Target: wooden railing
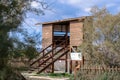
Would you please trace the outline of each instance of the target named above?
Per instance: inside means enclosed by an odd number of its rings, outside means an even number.
[[[66,50],[64,49],[68,46],[65,46],[56,52],[51,56],[45,60],[43,61],[45,62],[43,62],[38,65],[38,67],[48,61],[52,58],[54,58],[54,56],[55,56],[60,52],[64,50]],[[61,52],[61,54],[62,54],[62,53]]]
[[[110,72],[119,71],[120,73],[120,67],[110,67],[98,66],[93,66],[95,67],[91,66],[81,66],[83,67],[79,68],[79,70],[84,72],[85,71],[89,72],[88,73],[92,71],[94,71],[96,73],[107,72],[105,71]]]
[[[52,47],[53,44],[50,44],[50,45],[40,51],[39,54],[35,55],[37,56],[30,60],[31,61],[32,61],[38,57],[40,56],[44,56],[45,52],[45,50],[46,50],[51,47]]]
[[[52,69],[52,73],[54,69],[54,62],[58,60],[60,58],[66,54],[70,51],[69,48],[69,44],[67,44],[69,39],[68,37],[64,36],[65,37],[62,37],[66,39],[62,40],[62,42],[57,45],[54,45],[54,43],[50,45],[41,51],[41,52],[38,56],[38,57],[33,60],[30,65],[30,67],[35,69],[39,69],[37,73],[40,73],[45,70],[49,67],[52,66],[51,71]],[[51,47],[51,50],[48,50],[46,53],[45,50],[47,50],[49,47]]]
[[[69,52],[69,50],[67,50],[61,54],[56,58],[53,58],[55,59],[43,68],[37,72],[37,74],[41,73],[43,71],[48,67],[54,63],[56,61]],[[56,53],[53,57],[58,54]],[[47,60],[48,61],[50,58]]]
[[[65,41],[67,39],[68,42],[68,37],[70,36],[65,35],[64,36],[54,40],[55,45],[56,43],[56,42],[60,41],[61,42]],[[67,43],[67,42],[66,41],[66,43]],[[58,46],[59,46],[59,45],[58,44]]]
[[[69,39],[67,38],[66,40],[62,42],[57,46],[46,53],[42,52],[45,54],[39,57],[38,55],[39,58],[35,59],[30,65],[31,66],[37,62],[38,62],[46,56],[50,54],[52,52],[58,48],[56,47],[63,45],[61,44],[67,43],[65,42]],[[47,48],[46,47],[46,49],[47,49]]]
[[[56,47],[58,47],[64,44],[69,40],[67,36],[66,39],[58,45],[53,48],[53,47],[52,46],[54,45],[52,44],[50,45],[41,51],[42,52],[38,55],[38,59],[37,57],[31,64],[30,62],[30,66],[31,66],[37,62],[38,62],[46,56],[50,54],[52,52],[58,48]],[[52,47],[52,48],[51,50],[46,53],[45,54],[45,50],[46,50],[50,47]],[[40,55],[41,55],[41,56],[40,57]]]
[[[118,73],[120,76],[120,67],[111,67],[107,66],[109,67],[103,66],[77,66],[74,72],[74,75],[75,79],[78,80],[76,78],[79,77],[83,78],[83,77],[87,79],[88,79],[92,80],[90,78],[94,77],[98,75],[100,75],[106,73]]]

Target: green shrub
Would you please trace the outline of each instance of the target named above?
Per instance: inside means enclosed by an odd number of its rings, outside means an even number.
[[[21,75],[22,74],[17,71],[17,70],[10,67],[5,67],[1,69],[0,72],[0,80],[27,80]]]
[[[93,72],[88,73],[86,72],[82,73],[84,72],[78,72],[76,80],[119,80],[120,78],[120,72],[105,72],[97,74],[96,74]]]

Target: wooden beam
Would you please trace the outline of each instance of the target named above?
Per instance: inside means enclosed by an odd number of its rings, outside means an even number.
[[[72,45],[71,48],[73,51],[73,52],[77,52],[73,47]]]
[[[66,73],[68,69],[66,68],[68,68],[67,64],[68,64],[67,60],[68,58],[68,54],[66,54],[65,65],[65,71]]]

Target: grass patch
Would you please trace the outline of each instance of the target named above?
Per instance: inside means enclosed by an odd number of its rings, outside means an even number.
[[[48,76],[54,78],[69,78],[73,75],[72,74],[64,73],[45,73],[47,74],[43,73],[45,74],[42,73],[41,74],[37,74],[34,76]]]

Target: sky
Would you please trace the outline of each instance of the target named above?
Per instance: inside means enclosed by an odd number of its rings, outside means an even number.
[[[42,25],[34,25],[37,23],[47,22],[51,21],[60,20],[68,18],[72,18],[84,16],[88,16],[90,15],[90,11],[93,6],[98,6],[99,8],[106,7],[111,14],[115,14],[119,12],[120,12],[120,0],[38,0],[41,1],[45,1],[49,7],[47,7],[49,8],[44,10],[45,14],[46,15],[39,15],[39,16],[32,13],[27,13],[27,17],[25,19],[25,23],[23,23],[25,29],[27,29],[29,34],[33,34],[37,33],[36,34],[40,33],[40,34],[42,33],[41,26]],[[42,9],[41,5],[34,1],[31,4],[32,7],[38,8]],[[41,45],[37,45],[37,47],[41,47]]]
[[[84,16],[88,16],[90,15],[90,11],[93,6],[98,6],[99,8],[106,7],[110,13],[115,14],[119,12],[120,12],[120,0],[38,0],[41,1],[45,1],[48,5],[49,6],[47,10],[44,10],[45,14],[46,15],[40,15],[38,16],[31,13],[28,13],[27,16],[26,20],[25,20],[27,24],[29,24],[31,26],[36,26],[36,30],[39,31],[36,25],[34,24],[38,23],[47,22],[51,21],[60,20],[68,18],[72,18]],[[41,4],[36,3],[38,2],[33,1],[31,4],[31,6],[36,8],[40,8],[42,9],[40,5]]]
[[[114,14],[120,12],[120,0],[43,0],[46,1],[48,3],[49,7],[50,10],[45,10],[45,15],[42,15],[33,19],[38,20],[38,22],[46,22],[50,21],[59,20],[67,18],[72,18],[77,17],[86,16],[90,15],[90,11],[93,6],[98,6],[99,8],[106,7],[110,13]],[[39,4],[38,5],[35,1],[34,3],[33,1],[32,6],[37,8],[40,7]]]

